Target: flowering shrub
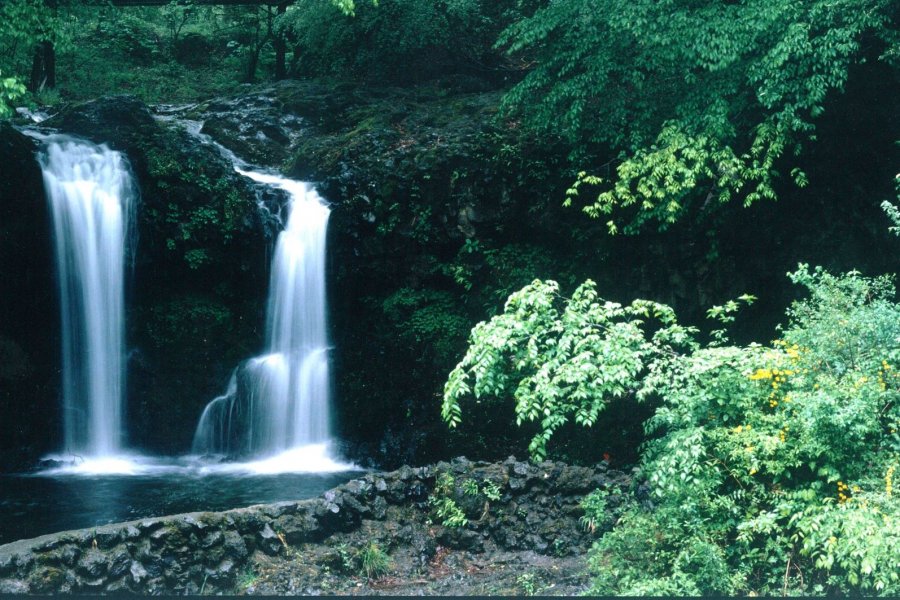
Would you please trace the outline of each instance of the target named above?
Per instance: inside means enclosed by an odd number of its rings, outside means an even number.
[[[545,289],[536,284],[511,297],[506,313],[472,331],[474,344],[447,384],[444,418],[460,419],[458,400],[472,389],[499,395],[513,389],[520,406],[529,406],[545,425],[630,389],[638,399],[654,397],[660,406],[645,425],[649,440],[643,450],[641,469],[653,501],[633,504],[597,543],[592,559],[597,573],[595,594],[900,593],[900,505],[893,493],[893,480],[900,457],[900,310],[890,278],[865,278],[855,271],[838,277],[803,265],[789,278],[808,289],[808,298],[791,306],[781,337],[768,346],[699,345],[666,309],[653,305],[667,320],[650,336],[634,314],[621,313],[616,328],[598,320],[608,302],[572,300],[562,313],[522,311],[530,296]],[[596,385],[610,365],[629,364],[618,372],[618,384]],[[563,361],[549,362],[542,348],[569,347]],[[673,330],[678,332],[678,344],[661,343]],[[590,402],[569,390],[586,390]],[[618,336],[620,326],[630,335]]]

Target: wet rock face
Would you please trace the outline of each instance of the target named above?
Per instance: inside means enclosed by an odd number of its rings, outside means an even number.
[[[510,459],[502,463],[475,463],[462,459],[430,466],[367,475],[310,500],[263,505],[219,513],[192,513],[60,533],[0,546],[0,593],[112,592],[165,593],[234,592],[238,575],[254,560],[297,560],[297,546],[322,545],[322,551],[309,551],[312,558],[331,552],[324,544],[331,536],[376,531],[386,532],[411,560],[426,564],[441,547],[487,554],[500,551],[526,551],[555,556],[583,554],[595,538],[579,524],[580,502],[588,488],[624,489],[630,481],[626,475],[603,468],[572,467],[551,461],[533,465]],[[461,527],[445,527],[433,509],[435,497],[449,499],[466,512],[468,523]],[[454,482],[436,490],[436,481]]]
[[[263,93],[244,96],[233,99],[213,101],[204,105],[200,114],[204,120],[202,132],[208,134],[239,156],[250,163],[272,166],[282,165],[289,157],[291,148],[305,129],[305,121],[301,116],[285,111],[283,105],[276,96]]]
[[[50,215],[43,189],[41,174],[36,158],[37,143],[6,123],[0,122],[0,269],[2,276],[0,299],[0,415],[0,471],[18,470],[33,465],[39,455],[52,447],[53,435],[58,429],[56,404],[58,396],[59,320]]]

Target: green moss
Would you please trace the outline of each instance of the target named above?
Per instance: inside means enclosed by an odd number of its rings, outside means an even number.
[[[154,306],[150,311],[150,318],[147,324],[147,331],[150,338],[157,347],[162,348],[185,343],[193,344],[205,339],[221,339],[232,330],[233,315],[228,306],[214,299],[195,296],[187,296]]]

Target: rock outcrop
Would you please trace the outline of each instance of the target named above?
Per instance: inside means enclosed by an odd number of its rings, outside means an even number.
[[[17,470],[33,465],[40,453],[46,451],[55,424],[59,423],[57,404],[59,382],[58,373],[60,360],[58,295],[54,273],[53,243],[47,203],[44,196],[40,170],[35,155],[37,143],[4,122],[0,122],[0,274],[0,406],[0,470]]]

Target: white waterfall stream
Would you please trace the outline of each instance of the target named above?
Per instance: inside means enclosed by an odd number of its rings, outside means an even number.
[[[115,457],[121,452],[124,391],[125,387],[124,306],[124,285],[129,225],[136,195],[130,172],[122,155],[106,147],[64,136],[50,136],[39,158],[53,223],[61,309],[62,337],[62,386],[65,453],[93,459]]]
[[[310,185],[275,175],[247,170],[236,165],[237,172],[259,183],[283,190],[290,196],[287,224],[278,237],[272,265],[267,313],[267,330],[265,354],[249,360],[237,368],[225,394],[213,400],[203,412],[195,434],[193,449],[195,454],[262,458],[257,470],[266,471],[292,470],[327,471],[348,467],[334,461],[330,452],[329,408],[330,404],[325,271],[326,233],[330,209]]]
[[[270,279],[265,352],[237,367],[225,394],[207,404],[194,435],[193,456],[165,461],[123,452],[125,379],[124,286],[130,227],[137,195],[126,160],[120,153],[73,137],[32,133],[45,145],[39,156],[53,219],[62,315],[62,380],[65,445],[62,453],[48,458],[64,464],[45,473],[119,474],[195,472],[240,473],[333,472],[356,468],[335,459],[331,447],[325,256],[329,207],[309,184],[253,170],[228,151],[216,145],[241,174],[262,185],[285,191],[289,199],[287,221],[277,240]],[[206,143],[215,144],[207,136],[191,131]],[[229,462],[209,462],[224,455]]]

